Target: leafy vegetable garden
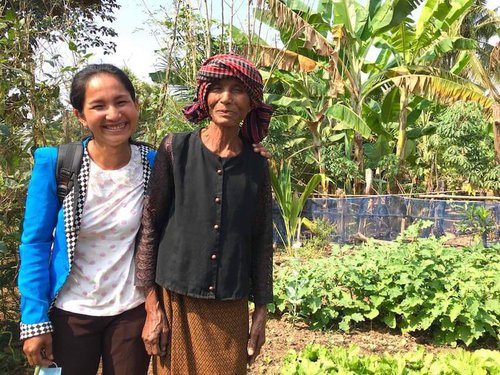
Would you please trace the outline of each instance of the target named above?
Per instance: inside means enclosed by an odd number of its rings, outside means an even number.
[[[411,333],[421,331],[429,331],[436,343],[469,345],[490,339],[498,341],[500,329],[500,247],[486,248],[478,247],[456,248],[444,247],[441,241],[434,239],[419,239],[411,243],[397,242],[391,245],[382,246],[369,243],[353,249],[334,248],[330,257],[303,261],[286,261],[277,268],[275,300],[276,311],[285,314],[291,319],[304,319],[312,329],[338,329],[347,332],[361,322],[368,322]]]
[[[323,247],[320,255],[304,254],[303,249],[297,250],[295,256],[283,255],[278,257],[275,273],[275,301],[271,308],[275,314],[271,321],[279,326],[284,321],[293,326],[324,332],[312,339],[315,344],[305,342],[276,363],[276,359],[264,349],[262,367],[254,373],[279,371],[283,374],[321,374],[325,373],[380,374],[392,373],[399,374],[494,374],[500,372],[500,359],[498,349],[500,326],[500,246],[485,248],[480,245],[461,247],[448,247],[443,239],[414,237],[424,225],[420,224],[410,228],[395,241],[389,244],[380,244],[370,241],[359,246],[344,246],[334,245]],[[374,331],[391,338],[382,345],[360,349],[352,335],[354,331],[361,336]],[[428,346],[416,346],[405,352],[396,351],[393,345],[398,337],[405,342],[409,337]],[[334,332],[345,339],[340,347],[326,332]],[[436,352],[433,348],[445,349]]]
[[[498,373],[499,353],[495,351],[481,350],[472,353],[463,350],[437,355],[427,354],[422,350],[395,357],[387,355],[378,356],[370,355],[362,355],[356,347],[345,348],[333,348],[329,349],[312,345],[299,354],[291,353],[285,357],[281,374],[334,374],[341,373],[364,374],[491,374]]]

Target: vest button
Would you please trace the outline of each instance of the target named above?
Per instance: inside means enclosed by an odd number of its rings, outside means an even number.
[[[214,230],[218,231],[220,228],[221,227],[217,224],[216,224],[213,226]]]
[[[216,260],[217,259],[217,255],[216,254],[212,254],[211,258],[212,260]]]
[[[210,292],[214,291],[215,288],[212,286],[211,285],[208,289],[210,290],[208,291],[212,291]]]
[[[220,197],[216,197],[215,199],[215,203],[220,204],[221,200],[221,198]]]
[[[223,171],[220,169],[218,169],[217,172],[218,175],[222,175]]]

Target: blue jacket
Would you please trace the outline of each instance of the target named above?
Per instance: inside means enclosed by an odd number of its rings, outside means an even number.
[[[55,301],[58,292],[64,284],[71,270],[77,237],[79,232],[82,211],[86,196],[89,173],[90,159],[85,146],[80,171],[78,177],[78,184],[68,193],[61,206],[56,191],[56,172],[57,148],[53,147],[36,149],[34,156],[34,165],[28,189],[20,248],[20,268],[18,280],[18,284],[21,297],[21,340],[53,331],[52,325],[48,316],[49,311]],[[144,188],[146,189],[156,151],[144,145],[139,145],[143,168]]]

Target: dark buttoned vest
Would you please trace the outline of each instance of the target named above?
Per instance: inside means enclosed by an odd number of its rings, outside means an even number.
[[[169,217],[159,247],[156,278],[158,284],[174,292],[189,296],[209,299],[230,300],[248,297],[250,286],[250,269],[252,249],[252,231],[257,210],[257,196],[268,171],[266,160],[252,149],[250,145],[243,142],[243,150],[238,156],[230,158],[221,158],[207,149],[202,143],[198,132],[175,134],[172,143],[172,176],[174,184],[174,192],[169,213]]]

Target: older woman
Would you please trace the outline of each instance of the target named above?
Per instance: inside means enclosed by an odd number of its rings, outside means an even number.
[[[247,362],[252,362],[258,354],[265,338],[266,305],[272,301],[272,245],[271,190],[266,159],[255,152],[245,138],[257,143],[266,133],[272,111],[270,106],[262,103],[263,89],[262,78],[253,64],[235,53],[212,56],[203,64],[197,76],[198,92],[196,101],[183,111],[189,120],[196,122],[208,117],[210,121],[207,127],[193,132],[167,135],[160,145],[152,173],[149,191],[146,197],[141,232],[136,256],[137,284],[145,288],[147,316],[143,336],[148,353],[160,356],[154,365],[158,372],[171,374],[245,374]],[[249,332],[248,304],[249,298],[255,305]],[[162,287],[159,294],[156,285]]]

